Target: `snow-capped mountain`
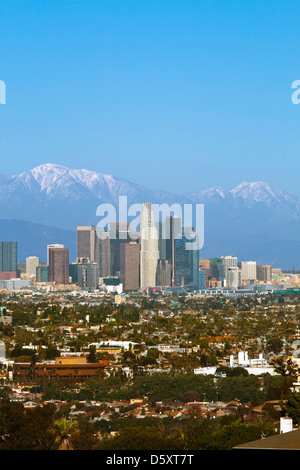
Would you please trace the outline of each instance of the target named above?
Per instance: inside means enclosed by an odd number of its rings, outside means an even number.
[[[252,205],[256,203],[261,203],[269,205],[276,203],[283,204],[296,205],[299,200],[300,199],[275,187],[271,186],[267,183],[261,182],[244,182],[239,185],[231,190],[230,192],[235,199],[240,198],[248,205]]]
[[[79,200],[83,196],[89,196],[97,199],[102,202],[109,202],[116,201],[120,195],[127,195],[129,201],[138,202],[143,202],[143,196],[147,196],[154,202],[182,201],[206,202],[222,200],[241,200],[249,206],[255,204],[286,204],[296,207],[300,199],[264,182],[243,182],[231,190],[226,190],[220,187],[214,187],[192,193],[187,193],[181,196],[175,195],[162,190],[152,190],[118,177],[84,169],[70,169],[65,166],[47,163],[17,175],[0,175],[0,203],[7,201],[18,192],[22,199],[26,193],[48,199],[54,198]]]
[[[292,207],[296,207],[300,200],[300,199],[269,184],[264,182],[243,182],[231,190],[226,190],[221,187],[215,187],[203,190],[196,193],[187,193],[186,196],[194,201],[201,201],[205,202],[227,200],[244,202],[249,207],[258,204],[264,204],[269,206],[273,204],[286,204]]]
[[[185,194],[186,198],[191,200],[195,202],[201,201],[203,203],[215,201],[219,201],[223,200],[230,195],[229,191],[227,191],[220,187],[215,187],[204,190],[198,192],[188,193]]]
[[[78,201],[84,198],[96,199],[101,202],[114,202],[118,200],[119,195],[127,195],[129,201],[137,201],[134,199],[148,196],[156,200],[162,197],[168,199],[173,196],[163,191],[151,191],[138,185],[121,178],[84,169],[70,169],[64,166],[46,163],[30,170],[17,175],[0,175],[0,202],[9,201],[11,197],[15,197],[18,192],[23,200],[24,196],[37,197],[44,201],[49,201],[56,198],[61,200]]]
[[[245,258],[256,259],[259,251],[268,263],[282,260],[293,243],[298,243],[300,239],[300,198],[283,191],[264,182],[243,182],[231,190],[226,190],[220,187],[211,188],[178,196],[162,190],[152,190],[120,178],[85,169],[70,169],[64,166],[47,163],[17,175],[0,175],[0,218],[8,220],[14,219],[66,230],[75,230],[77,225],[97,225],[96,209],[100,203],[111,203],[117,206],[119,196],[128,196],[128,205],[136,203],[149,202],[160,204],[187,203],[201,203],[205,205],[205,240],[203,256],[218,256],[223,254],[234,253]],[[295,264],[299,261],[300,245],[299,252],[294,252]]]

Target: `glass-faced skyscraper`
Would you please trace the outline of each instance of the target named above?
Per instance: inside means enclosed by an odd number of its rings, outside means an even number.
[[[171,216],[166,218],[167,235],[166,244],[166,258],[172,266],[172,282],[171,280],[172,285],[176,285],[176,270],[177,266],[176,257],[176,242],[178,238],[180,239],[181,234],[182,230],[182,226],[181,217],[175,216]]]
[[[191,242],[194,233],[192,229],[187,229],[185,228],[182,232],[182,238],[175,241],[176,257],[176,285],[192,289],[198,290],[200,286],[199,281],[199,250],[194,245],[193,249],[187,249],[188,245],[187,244]],[[197,234],[194,235],[197,237]]]
[[[120,265],[121,249],[121,245],[127,243],[131,241],[129,232],[130,228],[130,224],[127,222],[118,222],[110,224],[110,232],[113,236],[110,237],[110,274],[113,276],[120,276],[120,272],[121,270]]]
[[[17,271],[17,244],[16,240],[11,242],[0,242],[0,271],[3,272]]]
[[[175,247],[176,239],[181,237],[182,228],[182,224],[181,217],[173,215],[171,216],[167,216],[165,221],[160,221],[158,224],[158,235],[159,259],[161,260],[168,261],[168,263],[171,268],[171,278],[170,285],[174,286],[176,283],[176,252]]]

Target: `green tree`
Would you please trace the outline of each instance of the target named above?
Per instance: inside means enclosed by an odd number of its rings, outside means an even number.
[[[0,400],[0,435],[2,438],[0,441],[0,450],[49,450],[53,447],[54,437],[52,431],[54,413],[54,409],[52,405],[38,406],[35,408],[25,410],[23,404],[19,403],[12,403],[7,400]]]
[[[263,385],[263,389],[265,397],[265,401],[272,400],[279,400],[283,398],[290,391],[289,384],[290,383],[286,383],[286,378],[279,375],[272,376],[267,373],[263,378],[264,380]]]
[[[285,360],[281,357],[279,357],[272,360],[271,363],[273,366],[276,372],[277,372],[282,376],[284,377],[289,376],[295,378],[297,378],[300,373],[299,367],[294,363],[291,359]]]
[[[295,423],[299,425],[300,423],[300,394],[298,393],[294,393],[290,392],[287,396],[287,401],[283,404],[281,405],[283,412],[287,413],[289,417],[293,419]]]
[[[155,451],[164,450],[164,451],[171,450],[180,450],[180,445],[179,440],[174,439],[167,434],[166,432],[151,428],[144,429],[140,429],[140,427],[132,427],[121,430],[117,436],[113,438],[111,437],[104,439],[94,448],[100,450],[157,450]]]
[[[283,347],[283,341],[278,338],[272,338],[268,340],[266,349],[268,352],[272,352],[276,355],[280,353],[282,351]]]
[[[232,450],[236,446],[244,443],[253,441],[261,438],[262,434],[269,435],[276,434],[272,428],[268,428],[262,423],[259,425],[248,425],[238,420],[231,424],[223,426],[217,431],[212,434],[212,435],[205,437],[203,444],[203,448],[207,450]],[[201,440],[200,445],[201,447]]]
[[[91,345],[89,348],[89,354],[87,358],[87,361],[90,363],[96,363],[98,362],[96,350],[96,346],[95,345]]]
[[[237,377],[230,377],[222,378],[218,379],[217,385],[218,393],[218,400],[226,402],[233,400],[237,398],[243,403],[251,402],[253,405],[263,403],[264,399],[264,394],[260,389],[261,387],[260,382],[257,376],[250,376],[248,377],[241,376]]]
[[[52,344],[48,344],[48,346],[46,350],[45,351],[45,356],[46,360],[51,360],[55,358],[60,356],[60,352],[56,346]]]
[[[54,422],[54,426],[55,440],[53,445],[53,449],[58,450],[74,450],[74,446],[72,442],[72,438],[74,434],[78,432],[78,425],[77,421],[71,421],[64,417]]]

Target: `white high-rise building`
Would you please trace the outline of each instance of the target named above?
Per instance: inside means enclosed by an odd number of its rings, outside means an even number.
[[[238,259],[237,257],[229,256],[222,256],[221,258],[223,263],[224,269],[224,278],[228,284],[229,280],[228,275],[228,268],[231,267],[237,267],[238,265]]]
[[[26,258],[26,274],[32,276],[36,277],[36,269],[39,265],[39,258],[35,256],[31,256]]]
[[[156,285],[156,275],[157,263],[159,258],[158,241],[158,235],[157,230],[154,225],[154,217],[150,203],[143,203],[142,206],[140,216],[140,288],[143,289]]]
[[[241,273],[240,269],[236,266],[231,266],[233,267],[228,267],[227,271],[227,275],[228,287],[230,288],[237,289],[238,287],[241,283]]]
[[[242,281],[246,281],[255,280],[257,276],[256,275],[256,262],[254,261],[244,261],[240,263],[241,269],[241,279]]]

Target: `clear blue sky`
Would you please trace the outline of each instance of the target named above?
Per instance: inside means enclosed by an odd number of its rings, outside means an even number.
[[[296,106],[291,103],[291,83],[300,79],[300,0],[21,0],[0,0],[0,79],[7,83],[7,104],[0,106],[0,173],[17,173],[47,162],[62,164],[72,168],[85,168],[122,177],[145,186],[180,193],[218,186],[229,189],[244,181],[265,181],[300,196],[300,105]]]

